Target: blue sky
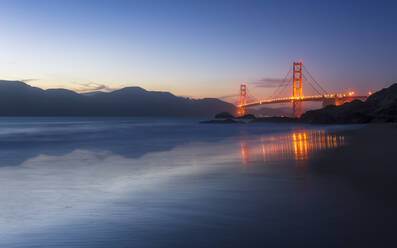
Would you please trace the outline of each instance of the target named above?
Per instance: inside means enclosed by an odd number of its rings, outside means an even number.
[[[331,91],[354,90],[360,92],[379,89],[397,81],[397,4],[392,1],[200,1],[42,1],[14,1],[0,1],[0,79],[25,80],[30,84],[44,88],[62,87],[82,91],[97,89],[107,90],[137,85],[150,90],[161,90],[170,91],[178,95],[197,97],[216,97],[237,94],[241,82],[246,81],[251,94],[261,98],[272,94],[273,88],[257,86],[254,82],[265,82],[285,76],[294,60],[301,60],[317,80]]]

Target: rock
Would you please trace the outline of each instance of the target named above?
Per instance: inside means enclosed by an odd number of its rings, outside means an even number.
[[[364,102],[357,100],[338,106],[328,106],[319,110],[308,111],[302,115],[300,119],[302,122],[322,124],[353,124],[375,122],[397,122],[397,84],[394,84],[390,87],[377,92],[372,95]]]
[[[230,119],[218,120],[212,120],[204,121],[200,121],[201,124],[229,124],[242,123],[240,122],[239,122],[229,118]]]
[[[380,122],[397,122],[397,84],[394,84],[388,88],[383,89],[373,94],[368,98],[366,102],[367,106],[369,112],[373,118],[373,121]]]
[[[340,106],[328,106],[322,109],[309,111],[303,114],[300,119],[301,121],[306,122],[320,124],[336,124],[359,123],[366,123],[371,121],[371,117],[365,112],[366,108],[364,103],[358,100],[356,100],[349,103],[346,103]]]
[[[228,112],[222,112],[215,115],[216,120],[217,119],[232,119],[235,117]]]

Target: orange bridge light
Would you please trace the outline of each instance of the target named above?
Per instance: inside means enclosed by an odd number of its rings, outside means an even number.
[[[352,96],[356,93],[354,91],[350,91],[349,93],[348,91],[348,96]]]

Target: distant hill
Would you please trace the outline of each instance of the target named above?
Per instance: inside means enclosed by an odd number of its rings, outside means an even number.
[[[397,84],[394,84],[389,87],[381,90],[373,94],[364,102],[358,100],[338,106],[329,106],[322,109],[309,111],[301,116],[301,120],[305,122],[316,123],[341,123],[339,124],[348,123],[357,123],[380,122],[397,122]]]
[[[19,81],[8,81],[0,80],[0,116],[212,116],[217,113],[225,111],[235,113],[237,108],[233,105],[214,98],[193,99],[176,96],[168,92],[148,91],[139,87],[128,87],[108,93],[102,92],[95,92],[80,94],[70,90],[62,89],[52,89],[44,90]]]

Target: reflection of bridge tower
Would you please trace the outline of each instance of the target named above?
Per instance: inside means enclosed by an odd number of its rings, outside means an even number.
[[[240,103],[239,112],[238,114],[242,116],[243,114],[244,116],[246,112],[245,107],[242,106],[246,105],[246,96],[247,94],[246,89],[246,85],[245,83],[240,85]]]
[[[303,97],[302,90],[302,76],[303,78],[302,71],[302,62],[294,62],[293,65],[293,101],[292,99],[293,107],[293,116],[296,117],[300,117],[302,113],[302,100],[298,99],[298,100],[295,98],[299,98]]]

